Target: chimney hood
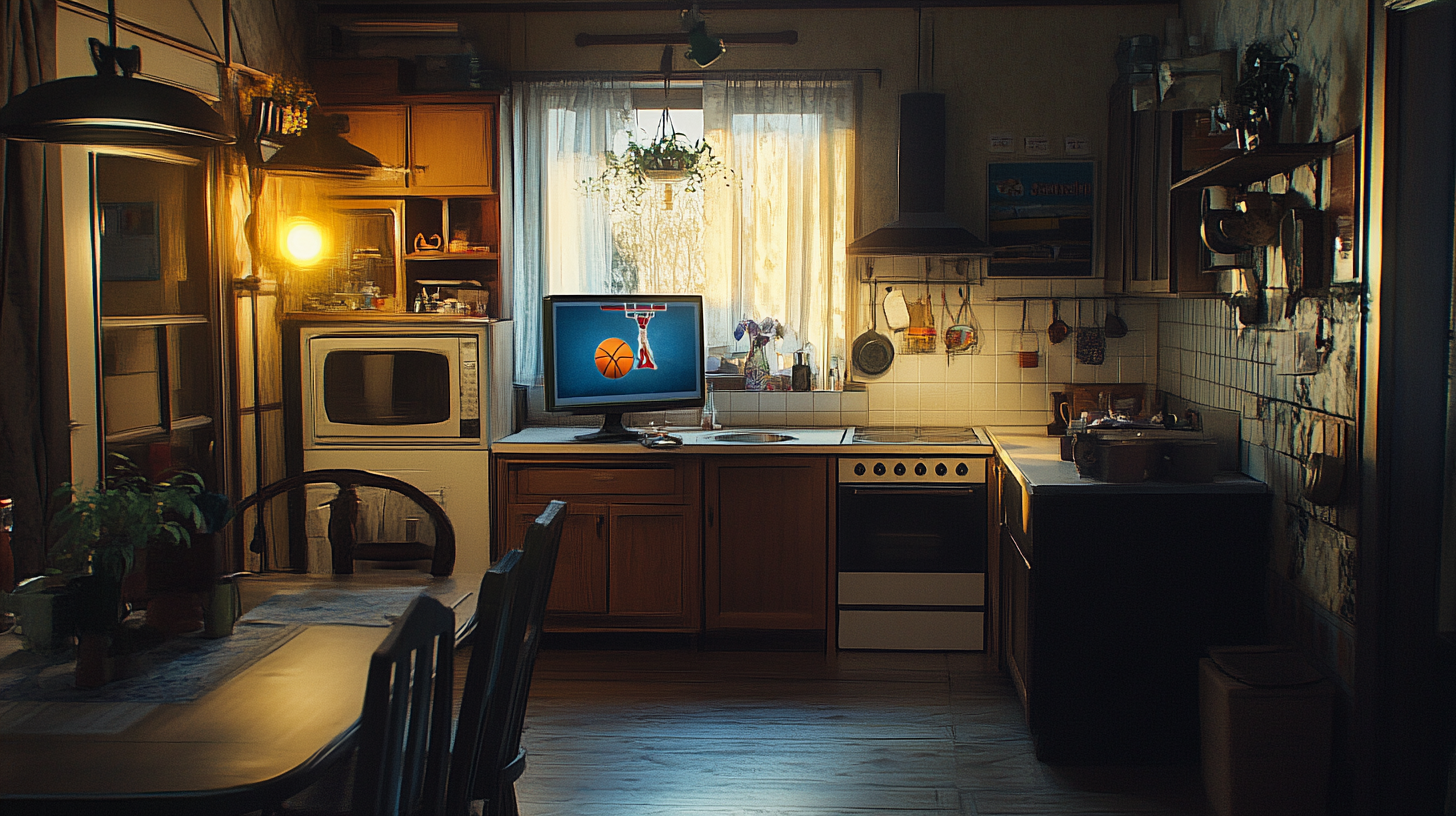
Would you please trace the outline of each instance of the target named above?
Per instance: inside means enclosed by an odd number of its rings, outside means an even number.
[[[945,211],[945,155],[946,139],[944,94],[931,92],[910,92],[901,95],[898,163],[898,219],[855,240],[845,248],[848,256],[927,256],[960,255],[990,256],[993,252],[987,243],[949,218]]]

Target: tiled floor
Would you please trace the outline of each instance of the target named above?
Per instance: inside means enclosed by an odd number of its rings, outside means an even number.
[[[672,651],[541,651],[527,718],[528,769],[517,786],[522,816],[621,814],[855,814],[905,812],[967,816],[1006,814],[1188,814],[1207,813],[1197,767],[1067,767],[1038,763],[1012,685],[979,654],[846,653],[831,661],[821,654]]]

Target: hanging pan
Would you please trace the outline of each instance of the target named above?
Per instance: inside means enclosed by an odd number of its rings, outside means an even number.
[[[871,318],[871,328],[855,339],[851,347],[851,359],[855,368],[868,375],[880,375],[889,368],[894,356],[894,347],[889,339],[876,331],[877,293],[873,285],[870,287],[872,300],[870,312]]]

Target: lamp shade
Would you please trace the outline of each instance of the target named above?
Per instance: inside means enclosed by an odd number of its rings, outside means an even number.
[[[234,140],[221,116],[196,95],[184,89],[144,79],[113,74],[64,78],[37,85],[14,97],[0,111],[0,136],[12,139],[53,143],[108,145],[140,147],[180,147],[231,144]]]
[[[381,169],[382,165],[379,159],[371,153],[350,143],[340,135],[341,117],[315,117],[314,122],[299,135],[281,147],[273,156],[263,163],[263,168],[270,173],[322,177],[361,178],[366,177]]]

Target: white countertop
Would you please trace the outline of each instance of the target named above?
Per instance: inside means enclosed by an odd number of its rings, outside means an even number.
[[[1104,482],[1078,476],[1075,463],[1060,459],[1060,437],[1008,433],[1003,430],[990,433],[995,449],[1029,494],[1036,495],[1074,495],[1092,492],[1105,493],[1171,494],[1184,493],[1261,493],[1269,490],[1266,484],[1241,473],[1225,472],[1216,474],[1212,483],[1188,483],[1151,480],[1131,483]]]
[[[501,453],[543,453],[604,454],[670,453],[679,451],[727,453],[781,451],[796,453],[842,453],[852,435],[852,428],[724,428],[712,431],[697,429],[667,429],[671,435],[681,437],[684,444],[679,448],[648,448],[635,441],[611,442],[579,442],[574,437],[596,430],[586,426],[537,426],[526,428],[493,444],[492,448]],[[717,435],[755,432],[789,435],[792,439],[769,443],[747,443],[716,440]]]

